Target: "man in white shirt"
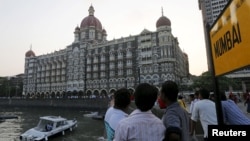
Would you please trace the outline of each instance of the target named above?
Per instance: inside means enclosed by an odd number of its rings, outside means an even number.
[[[204,141],[207,141],[208,135],[208,125],[216,125],[218,124],[217,120],[217,116],[216,111],[215,104],[213,101],[209,100],[209,91],[207,91],[207,90],[203,88],[199,90],[199,98],[200,100],[195,103],[193,111],[191,117],[192,122],[191,125],[191,135],[193,135],[196,124],[197,121],[200,120],[204,133]]]
[[[198,97],[199,94],[197,90],[195,93],[190,95],[191,101],[189,112],[190,113],[192,114],[193,108],[195,103],[199,100]]]
[[[140,84],[139,84],[135,91],[135,103],[137,107],[137,109],[132,112],[128,117],[120,121],[115,132],[115,141],[162,141],[164,137],[165,129],[165,128],[162,121],[151,112],[151,110],[154,105],[157,98],[158,92],[157,88],[147,83],[142,83]]]
[[[108,141],[112,141],[114,139],[114,135],[119,121],[127,117],[128,116],[127,111],[128,108],[131,101],[130,100],[130,91],[125,88],[124,88],[117,90],[114,94],[114,106],[111,106],[107,111],[105,115],[105,120],[104,118],[106,132],[107,134],[107,139]]]

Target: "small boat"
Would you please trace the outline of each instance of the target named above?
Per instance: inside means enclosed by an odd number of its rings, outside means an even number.
[[[105,112],[98,112],[97,114],[92,116],[92,119],[99,120],[104,120],[105,116]]]
[[[99,112],[91,112],[86,114],[82,115],[85,117],[90,117],[97,116]]]
[[[0,115],[0,123],[6,121],[8,119],[18,119],[18,116],[12,115]]]
[[[19,116],[11,115],[0,115],[0,120],[11,119],[17,119],[18,117]]]
[[[58,116],[42,116],[44,117],[40,117],[40,120],[37,126],[28,130],[22,134],[20,136],[20,140],[23,141],[48,141],[48,138],[57,134],[60,134],[64,135],[66,130],[70,130],[71,131],[75,128],[77,127],[77,121],[76,119],[70,120],[66,120],[68,119]]]
[[[101,115],[97,114],[99,115],[95,115],[91,118],[93,119],[98,120],[104,120],[105,116],[104,118],[104,115]]]

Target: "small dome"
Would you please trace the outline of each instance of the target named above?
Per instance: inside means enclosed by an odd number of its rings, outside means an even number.
[[[103,35],[107,35],[105,28],[104,30],[103,28],[102,33]]]
[[[95,11],[92,5],[91,5],[89,9],[89,16],[85,17],[82,21],[80,27],[81,28],[86,28],[92,26],[96,28],[98,30],[102,30],[102,25],[100,21],[94,16],[94,11]]]
[[[80,31],[80,28],[77,26],[75,29],[75,31]]]
[[[171,21],[166,17],[162,15],[158,20],[157,19],[156,26],[157,28],[161,26],[171,26]]]
[[[188,54],[184,52],[184,56],[187,58],[188,58]]]
[[[79,33],[80,32],[80,28],[77,26],[75,29],[74,33]]]
[[[30,50],[26,52],[25,56],[28,57],[35,57],[35,53],[31,50]]]

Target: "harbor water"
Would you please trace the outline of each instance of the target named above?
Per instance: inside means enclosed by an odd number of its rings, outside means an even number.
[[[0,121],[0,141],[19,141],[19,136],[27,130],[34,127],[38,124],[39,120],[39,117],[43,116],[52,115],[64,117],[68,119],[71,119],[76,118],[78,122],[78,127],[74,129],[71,133],[70,131],[65,132],[65,135],[59,135],[55,137],[49,138],[49,141],[98,141],[103,140],[104,136],[105,136],[103,120],[95,120],[89,117],[84,117],[83,115],[89,112],[91,112],[83,109],[63,108],[55,108],[51,107],[47,108],[37,107],[0,107],[0,115],[15,115],[19,118],[15,119],[7,119],[3,121]]]

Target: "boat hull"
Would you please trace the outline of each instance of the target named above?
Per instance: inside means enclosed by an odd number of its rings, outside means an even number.
[[[51,131],[47,131],[45,128],[41,128],[41,124],[45,123],[40,121],[37,127],[32,128],[28,130],[21,135],[20,136],[20,141],[48,141],[48,138],[53,137],[51,136],[60,135],[58,134],[64,135],[67,130],[73,131],[72,130],[77,127],[77,120],[68,120],[61,118],[59,118],[63,120],[54,119],[56,120],[52,121],[49,122],[53,122],[53,125]],[[48,122],[47,119],[46,121]]]

